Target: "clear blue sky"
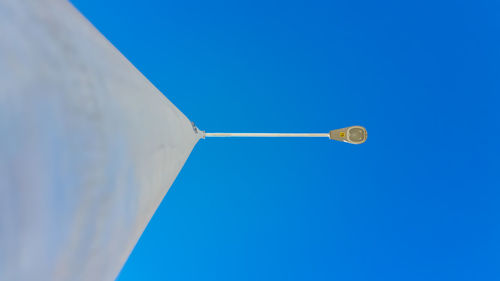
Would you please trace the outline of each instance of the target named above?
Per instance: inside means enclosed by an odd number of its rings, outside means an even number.
[[[500,97],[500,4],[496,1],[179,1],[72,0],[75,5],[142,73],[200,128],[208,131],[273,132],[321,132],[356,124],[365,125],[369,132],[368,142],[358,146],[317,139],[272,140],[214,139],[200,141],[148,226],[117,280],[384,280],[500,280],[500,186],[499,173]]]

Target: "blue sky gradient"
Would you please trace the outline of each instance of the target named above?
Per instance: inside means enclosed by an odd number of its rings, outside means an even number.
[[[200,128],[209,131],[246,132],[323,132],[351,125],[364,125],[370,136],[365,144],[357,146],[320,139],[209,139],[200,141],[154,216],[117,280],[384,280],[500,280],[500,182],[499,177],[500,33],[500,3],[495,1],[234,1],[72,0],[74,5],[163,93]]]

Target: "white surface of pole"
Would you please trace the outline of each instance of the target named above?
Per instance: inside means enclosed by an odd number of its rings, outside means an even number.
[[[110,281],[115,280],[139,238],[200,137],[188,118],[166,98],[100,33],[67,0],[0,0],[0,281],[85,281],[89,280]]]

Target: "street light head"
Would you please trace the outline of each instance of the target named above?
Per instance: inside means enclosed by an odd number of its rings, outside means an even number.
[[[361,126],[350,126],[352,127],[348,127],[340,129],[330,131],[330,139],[335,140],[346,142],[354,144],[360,144],[366,141],[367,137],[367,132],[365,128]]]

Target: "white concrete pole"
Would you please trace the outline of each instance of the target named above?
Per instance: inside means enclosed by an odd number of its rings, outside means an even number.
[[[192,125],[189,119],[158,90],[66,0],[0,0],[0,281],[59,281],[114,280],[195,145],[201,136]]]

